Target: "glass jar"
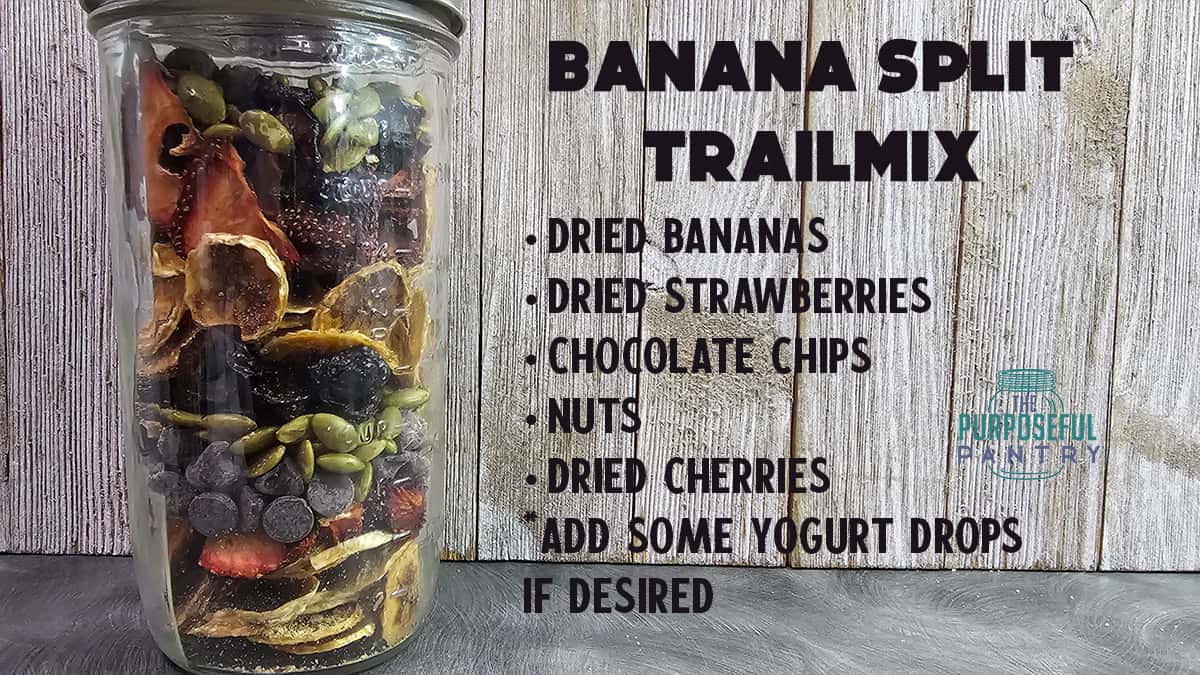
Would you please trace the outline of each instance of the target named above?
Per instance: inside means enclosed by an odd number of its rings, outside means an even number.
[[[105,102],[114,319],[118,328],[120,412],[136,573],[147,619],[157,644],[173,662],[194,673],[357,672],[388,658],[415,630],[430,607],[440,551],[444,466],[445,326],[449,213],[449,78],[464,17],[449,0],[84,0],[100,53],[102,94]]]

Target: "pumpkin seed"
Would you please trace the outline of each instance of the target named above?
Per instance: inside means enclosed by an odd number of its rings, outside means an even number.
[[[162,408],[160,412],[163,420],[175,426],[184,427],[199,427],[203,425],[203,420],[202,416],[189,412],[168,408]]]
[[[376,434],[376,422],[369,420],[358,424],[356,428],[357,430],[360,444],[365,444],[375,440]]]
[[[401,87],[391,82],[376,81],[369,84],[368,86],[376,91],[382,99],[388,100],[401,99],[405,99],[406,95]]]
[[[345,474],[357,473],[363,470],[366,464],[352,454],[340,453],[329,453],[316,458],[316,464],[322,469],[336,473]]]
[[[323,164],[323,172],[328,173],[337,173],[349,171],[359,164],[367,154],[368,149],[364,147],[350,144],[340,144]]]
[[[348,114],[351,95],[345,92],[332,89],[325,93],[313,106],[311,110],[320,122],[327,127],[331,126],[333,120],[344,115]]]
[[[290,154],[294,148],[294,139],[289,130],[276,117],[262,110],[247,110],[239,118],[239,125],[248,139],[257,145],[275,154]]]
[[[378,426],[378,432],[380,436],[386,439],[394,439],[402,432],[404,424],[403,412],[397,407],[393,406],[389,406],[384,408],[380,414]]]
[[[230,445],[230,451],[239,455],[250,455],[263,451],[275,444],[278,427],[263,427],[255,430],[241,437]]]
[[[378,123],[375,119],[369,117],[354,121],[348,125],[345,132],[347,140],[351,143],[369,148],[376,145],[379,141],[379,137],[380,131]]]
[[[367,463],[364,468],[358,475],[356,479],[354,499],[359,502],[364,501],[367,497],[372,486],[373,478],[373,469],[371,464]]]
[[[358,433],[356,427],[340,417],[327,413],[319,413],[312,416],[310,424],[312,431],[323,444],[335,453],[347,453],[358,445]]]
[[[430,394],[428,390],[419,388],[406,388],[388,394],[383,398],[383,406],[390,406],[402,409],[417,409],[429,400]]]
[[[255,421],[243,415],[222,413],[206,415],[202,420],[203,427],[209,431],[212,436],[230,438],[237,438],[247,434],[258,427]]]
[[[357,118],[372,117],[380,112],[381,108],[381,100],[377,91],[370,87],[364,87],[354,92],[350,100],[349,105],[351,113]]]
[[[181,47],[173,50],[163,59],[163,65],[170,70],[177,73],[182,72],[191,72],[205,78],[212,79],[217,69],[213,59],[206,53],[197,49]]]
[[[222,122],[210,126],[201,133],[206,138],[211,138],[230,139],[236,137],[241,131],[239,127],[235,125]]]
[[[281,443],[290,445],[303,438],[309,430],[311,415],[302,415],[290,421],[279,427],[275,438]]]
[[[362,445],[354,450],[352,454],[364,463],[369,463],[383,452],[386,447],[386,440],[382,439],[378,439]]]
[[[313,76],[307,79],[308,88],[319,97],[324,96],[329,91],[330,86],[324,79],[319,76]]]
[[[286,447],[282,445],[276,445],[273,449],[257,456],[247,467],[247,476],[250,478],[256,478],[265,474],[278,465],[285,455]]]
[[[315,456],[313,444],[310,440],[304,439],[297,447],[295,459],[297,465],[306,483],[311,480],[314,473],[315,463]]]
[[[222,90],[215,82],[200,75],[190,72],[185,72],[178,75],[177,94],[188,113],[199,125],[206,126],[212,125],[222,121],[226,114],[226,105]]]
[[[395,454],[398,450],[398,446],[395,440],[391,439],[385,439],[385,451],[389,454]]]

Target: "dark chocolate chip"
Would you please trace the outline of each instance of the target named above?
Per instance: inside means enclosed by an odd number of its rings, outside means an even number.
[[[349,475],[335,473],[324,471],[317,471],[308,487],[307,494],[308,502],[312,509],[322,516],[328,518],[334,517],[342,513],[349,507],[353,500],[355,487],[353,482]]]
[[[264,508],[264,500],[250,486],[242,486],[238,494],[239,523],[238,530],[245,533],[253,533],[259,530]]]
[[[287,458],[265,474],[256,479],[254,486],[261,494],[272,496],[301,496],[304,492],[304,481],[302,475],[291,458]]]
[[[281,543],[290,544],[300,541],[310,533],[314,525],[314,518],[313,511],[302,498],[290,497],[278,497],[267,507],[262,516],[262,526],[264,533],[272,539]]]
[[[227,495],[217,492],[206,492],[195,497],[191,502],[188,508],[188,517],[194,529],[204,535],[211,537],[222,536],[233,531],[238,524],[238,510],[234,500]]]

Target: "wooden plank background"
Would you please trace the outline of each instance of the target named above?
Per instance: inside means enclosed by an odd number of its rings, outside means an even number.
[[[933,0],[898,4],[877,0],[563,0],[469,0],[470,27],[458,65],[453,250],[466,252],[452,260],[445,556],[463,559],[552,559],[818,567],[975,567],[1021,569],[1200,569],[1200,348],[1197,343],[1200,196],[1192,165],[1200,149],[1200,47],[1200,2]],[[41,0],[35,12],[18,0],[0,0],[0,240],[4,300],[0,318],[0,551],[107,554],[128,552],[123,480],[115,423],[115,351],[103,205],[104,172],[94,48],[74,0]],[[742,142],[761,129],[980,129],[972,155],[983,181],[973,185],[829,184],[698,185],[655,182],[644,166],[640,132],[660,128],[719,128]],[[545,79],[546,41],[579,39],[597,51],[610,40],[697,40],[842,40],[861,84],[858,93],[765,94],[547,93]],[[935,307],[923,315],[730,318],[666,314],[653,307],[640,315],[554,316],[524,303],[526,293],[544,294],[546,276],[642,276],[656,289],[671,275],[778,276],[927,276]],[[558,376],[542,363],[550,336],[622,336],[870,337],[877,366],[864,376]],[[1053,367],[1064,400],[1095,415],[1108,449],[1105,463],[1038,484],[997,480],[953,460],[952,411],[971,410],[995,388],[995,371],[1011,367]],[[554,455],[640,457],[653,469],[671,455],[785,456],[828,456],[833,488],[821,495],[681,498],[655,488],[638,495],[552,496],[524,482]],[[792,215],[827,219],[831,250],[803,257],[666,255],[654,238],[642,255],[552,255],[523,241],[553,217],[585,216]],[[955,516],[1020,516],[1027,547],[1008,555],[782,555],[752,550],[746,517]],[[968,93],[961,84],[930,94],[883,95],[874,91],[873,53],[889,37],[954,40],[1073,39],[1077,47],[1061,93]],[[731,555],[630,555],[618,529],[605,556],[541,556],[538,526],[522,519],[528,509],[547,516],[603,516],[618,526],[630,516],[728,515],[739,522]],[[640,395],[644,426],[638,434],[553,435],[523,422],[552,396],[627,396]]]

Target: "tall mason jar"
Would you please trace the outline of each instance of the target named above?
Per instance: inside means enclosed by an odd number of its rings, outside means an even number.
[[[106,124],[108,200],[113,273],[112,306],[118,331],[120,411],[137,582],[153,637],[170,660],[194,673],[356,672],[390,657],[414,632],[431,605],[443,521],[446,269],[449,235],[449,76],[465,20],[450,0],[84,0],[98,45]]]

